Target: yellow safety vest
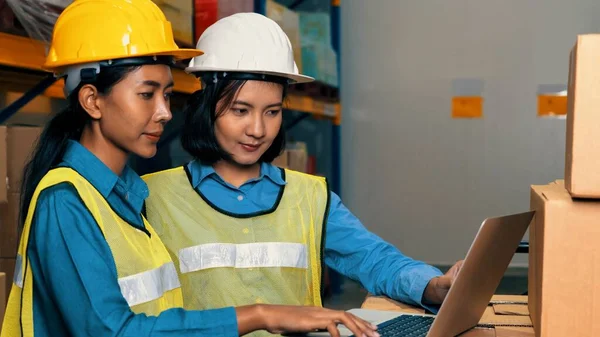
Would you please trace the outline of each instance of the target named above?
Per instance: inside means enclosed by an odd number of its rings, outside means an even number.
[[[177,267],[184,295],[184,308],[195,310],[245,305],[257,303],[321,306],[321,272],[323,252],[323,230],[328,208],[329,190],[325,179],[285,169],[286,183],[273,210],[244,216],[233,214],[220,210],[192,187],[186,166],[143,176],[151,193],[146,201],[146,215],[165,244]]]
[[[27,249],[32,220],[39,194],[46,188],[65,182],[73,185],[87,208],[91,213],[106,239],[115,261],[118,278],[114,282],[118,282],[123,295],[133,312],[155,316],[168,309],[184,306],[180,284],[175,267],[161,240],[149,223],[144,218],[144,224],[150,236],[128,224],[115,213],[104,198],[86,179],[70,168],[57,168],[52,170],[42,179],[33,195],[22,233],[15,270],[15,274],[2,329],[1,337],[34,337],[33,292],[33,275],[27,254]]]

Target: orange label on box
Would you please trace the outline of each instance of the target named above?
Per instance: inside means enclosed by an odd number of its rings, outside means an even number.
[[[477,96],[461,96],[457,97],[452,97],[452,118],[481,118],[483,115],[483,97]]]
[[[567,96],[547,95],[538,95],[538,116],[546,116],[567,115]]]

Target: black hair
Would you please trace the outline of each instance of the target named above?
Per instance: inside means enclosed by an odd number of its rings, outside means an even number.
[[[85,126],[90,122],[91,118],[79,103],[79,91],[83,84],[82,82],[67,98],[67,106],[53,117],[46,125],[39,138],[30,160],[25,166],[21,188],[19,222],[22,228],[26,218],[34,192],[42,179],[52,168],[60,164],[69,140],[79,140]],[[93,84],[101,95],[108,95],[115,84],[119,82],[128,74],[140,66],[116,66],[103,68],[96,76]]]
[[[196,159],[207,165],[211,165],[221,160],[231,161],[231,154],[227,153],[218,143],[215,134],[215,122],[230,106],[239,91],[248,79],[219,79],[216,83],[208,78],[204,82],[204,88],[194,93],[190,98],[184,111],[185,119],[181,137],[181,143],[184,149]],[[285,148],[285,131],[282,123],[278,133],[271,145],[260,158],[259,162],[271,162],[281,154]],[[283,86],[282,100],[287,97],[287,83],[280,81],[270,81],[267,83],[279,84]]]

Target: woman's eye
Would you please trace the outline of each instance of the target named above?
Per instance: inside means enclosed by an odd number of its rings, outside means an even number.
[[[268,115],[272,115],[274,116],[280,113],[282,111],[280,110],[271,110],[267,112]]]
[[[165,93],[165,98],[166,100],[170,100],[173,96],[173,92],[167,92],[169,93]]]
[[[143,99],[152,99],[152,98],[154,94],[153,92],[147,92],[145,93],[141,93],[138,95],[142,96]]]
[[[236,114],[241,115],[246,113],[247,111],[247,109],[237,109],[233,108],[232,111]]]

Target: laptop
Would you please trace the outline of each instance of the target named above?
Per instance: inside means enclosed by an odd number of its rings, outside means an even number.
[[[481,318],[500,282],[536,211],[530,211],[522,213],[486,219],[482,224],[467,254],[462,267],[437,315],[417,314],[404,314],[396,312],[360,309],[354,309],[347,311],[378,326],[378,331],[382,337],[410,336],[419,337],[441,337],[456,336],[476,326]],[[340,336],[353,336],[351,331],[339,324]],[[305,336],[330,336],[327,332],[318,332],[305,333]]]

